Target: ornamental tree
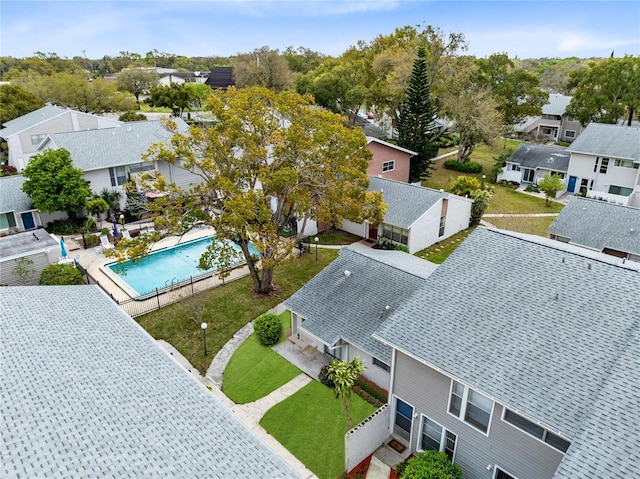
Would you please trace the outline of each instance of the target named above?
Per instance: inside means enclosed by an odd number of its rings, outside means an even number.
[[[22,173],[26,179],[21,189],[31,198],[36,209],[51,213],[58,211],[66,211],[69,217],[75,217],[76,212],[84,207],[91,192],[88,181],[82,177],[84,171],[74,167],[69,152],[64,149],[51,150],[47,149],[42,153],[34,156]]]
[[[284,238],[282,234],[294,218],[306,218],[300,222],[303,232],[307,217],[323,221],[330,217],[346,218],[359,222],[380,223],[384,214],[384,208],[370,206],[382,203],[381,193],[367,191],[369,181],[366,172],[370,153],[366,147],[366,138],[360,130],[348,128],[341,116],[313,107],[311,100],[292,92],[276,93],[260,86],[240,89],[214,90],[206,105],[216,123],[211,127],[192,125],[188,134],[178,134],[175,123],[168,122],[168,127],[176,132],[170,145],[156,144],[146,155],[146,160],[163,160],[180,165],[199,175],[202,181],[185,189],[168,183],[160,176],[147,177],[147,187],[166,194],[147,204],[159,229],[166,228],[171,234],[183,234],[197,222],[215,227],[217,237],[235,242],[239,246],[252,278],[254,291],[258,294],[274,293],[273,277],[274,267],[292,256],[293,245],[301,238]],[[254,256],[248,247],[254,244],[259,253]]]
[[[560,176],[552,174],[546,174],[542,180],[538,184],[539,188],[545,193],[546,206],[549,207],[551,206],[551,200],[555,198],[558,192],[564,189],[565,187],[560,177]]]
[[[358,377],[365,369],[360,360],[359,356],[356,356],[351,362],[334,359],[328,367],[328,378],[334,385],[335,396],[341,399],[348,423],[348,429],[352,429],[353,425],[348,402],[351,395],[354,384]]]

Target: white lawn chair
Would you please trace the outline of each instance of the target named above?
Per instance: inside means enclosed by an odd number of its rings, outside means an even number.
[[[100,236],[101,246],[101,251],[102,251],[114,248],[114,246],[110,243],[107,235],[102,235]]]
[[[128,230],[124,229],[121,230],[122,237],[123,239],[130,240],[132,239]]]

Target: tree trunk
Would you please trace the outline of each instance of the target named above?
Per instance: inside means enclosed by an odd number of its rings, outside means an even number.
[[[267,268],[262,270],[261,274],[252,259],[248,246],[248,240],[240,240],[237,242],[240,246],[242,251],[253,282],[254,289],[254,293],[262,295],[271,293],[273,290],[272,280],[273,276],[273,268]]]
[[[353,428],[353,424],[348,405],[347,398],[343,393],[342,395],[342,400],[344,409],[346,414],[348,426],[348,430],[350,430]]]

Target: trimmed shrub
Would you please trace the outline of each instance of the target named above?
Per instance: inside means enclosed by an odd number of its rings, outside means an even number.
[[[18,174],[17,168],[15,166],[9,165],[3,165],[2,168],[0,177],[1,176],[10,176]]]
[[[118,120],[124,122],[128,122],[143,121],[147,120],[147,116],[141,113],[133,111],[128,111],[122,114],[121,114]]]
[[[69,218],[65,219],[56,220],[49,222],[45,228],[47,232],[52,233],[58,235],[72,235],[76,234],[81,233],[84,225],[84,219],[73,219]]]
[[[482,166],[478,163],[470,161],[466,161],[461,163],[456,159],[451,159],[443,161],[443,166],[447,169],[453,170],[466,173],[481,173],[483,170]]]
[[[329,377],[328,373],[329,365],[324,365],[321,369],[319,374],[318,376],[318,380],[323,384],[331,388],[334,388],[334,384],[332,380]]]
[[[462,474],[459,466],[452,464],[447,456],[444,452],[430,450],[422,452],[407,462],[400,476],[401,479],[462,479]]]
[[[100,240],[99,236],[90,234],[86,235],[85,234],[85,239],[86,247],[89,248],[97,246],[100,244]]]
[[[406,253],[410,253],[410,252],[407,246],[399,244],[392,248],[396,251],[402,251]]]
[[[358,386],[365,392],[382,403],[386,403],[388,399],[388,392],[379,386],[362,375],[360,375],[356,381],[356,385]]]
[[[282,332],[282,324],[278,316],[269,312],[257,318],[254,323],[254,330],[261,344],[267,346],[275,345],[280,339]]]
[[[53,264],[42,270],[39,283],[41,285],[84,285],[82,275],[78,269],[72,264]]]

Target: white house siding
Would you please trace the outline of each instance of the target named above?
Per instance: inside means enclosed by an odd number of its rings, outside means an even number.
[[[181,188],[188,189],[191,184],[197,184],[203,181],[201,177],[187,169],[181,167],[177,165],[162,161],[156,163],[156,168],[164,177],[169,183],[174,183]]]
[[[121,192],[120,204],[120,208],[124,208],[126,204],[126,194],[122,186],[112,186],[108,167],[103,169],[88,171],[84,171],[83,177],[90,182],[90,189],[95,193],[99,195],[105,188],[110,191],[115,190]]]
[[[364,238],[366,238],[368,234],[368,225],[365,223],[355,223],[348,220],[343,220],[343,224],[341,229],[351,234]]]
[[[637,188],[636,184],[640,170],[631,168],[613,166],[615,158],[611,158],[607,169],[607,173],[600,173],[600,165],[594,173],[594,167],[596,160],[596,156],[572,152],[568,170],[567,177],[573,176],[577,178],[574,193],[578,193],[580,190],[581,180],[586,179],[590,182],[593,180],[593,186],[591,190],[603,193],[608,193],[611,185],[629,188]]]
[[[373,364],[373,359],[371,355],[351,344],[348,347],[348,361],[352,361],[358,355],[366,369],[363,373],[363,376],[372,381],[381,387],[387,390],[389,389],[390,379],[390,373],[378,366]]]
[[[509,163],[507,162],[505,167],[501,171],[497,177],[497,181],[505,180],[506,181],[512,181],[520,183],[522,179],[522,170],[511,170],[513,163]]]
[[[412,225],[409,233],[408,246],[410,253],[413,254],[432,245],[437,242],[441,241],[458,232],[468,228],[469,224],[472,201],[470,200],[449,196],[446,216],[444,236],[439,236],[440,217],[442,209],[442,200],[440,200],[433,206]]]
[[[488,479],[494,476],[487,469],[488,465],[497,465],[520,479],[551,479],[564,455],[563,454],[501,420],[502,407],[495,403],[488,436],[448,413],[448,407],[451,382],[450,378],[419,362],[397,351],[396,357],[393,395],[398,397],[415,408],[411,444],[411,449],[417,452],[421,423],[423,414],[458,436],[457,441],[454,462],[461,467],[464,479]],[[393,418],[395,411],[395,403],[391,403]]]
[[[25,284],[22,278],[14,273],[13,271],[18,264],[19,258],[9,258],[3,259],[0,263],[0,285],[11,286],[38,285],[42,270],[51,264],[57,261],[56,253],[59,255],[60,249],[56,251],[52,251],[48,253],[44,252],[40,252],[33,254],[26,254],[21,257],[27,258],[34,262],[27,267],[35,271],[30,280]]]

